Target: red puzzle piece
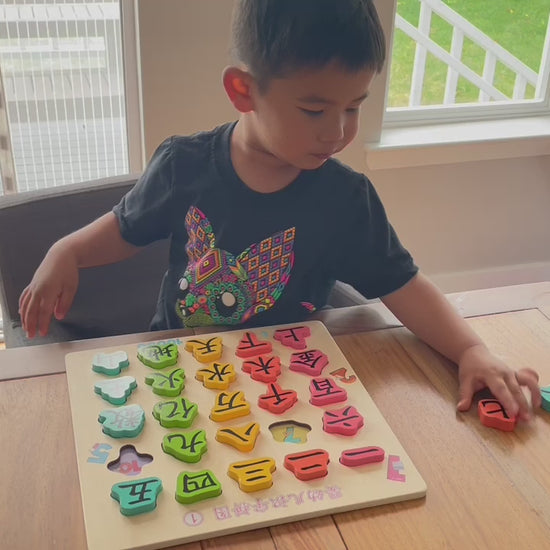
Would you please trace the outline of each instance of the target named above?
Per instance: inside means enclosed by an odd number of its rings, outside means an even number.
[[[281,366],[279,357],[275,356],[260,356],[243,362],[242,369],[244,372],[249,373],[252,379],[264,383],[274,382],[281,373]]]
[[[313,376],[319,376],[324,368],[328,363],[328,357],[322,352],[318,350],[308,350],[306,351],[292,353],[289,366],[289,369],[295,372],[301,372]]]
[[[336,384],[331,378],[315,378],[310,383],[310,391],[311,395],[310,404],[322,406],[344,401],[347,399],[347,392]]]
[[[509,417],[501,403],[495,399],[484,399],[479,401],[478,406],[478,412],[481,423],[486,426],[504,431],[513,431],[517,422],[517,417],[511,418]]]
[[[315,449],[298,453],[286,455],[284,461],[285,468],[293,472],[296,478],[302,481],[305,481],[326,476],[328,472],[329,455],[327,451],[320,449]]]
[[[300,350],[305,349],[306,347],[306,338],[310,336],[311,334],[309,327],[305,326],[299,326],[297,327],[293,327],[282,329],[277,329],[274,334],[273,338],[285,346]]]
[[[351,467],[361,466],[361,465],[380,462],[384,460],[385,456],[385,452],[382,448],[375,446],[366,447],[351,449],[343,451],[339,459],[340,463],[346,466]]]
[[[262,408],[270,411],[275,414],[280,414],[291,408],[297,401],[297,392],[293,390],[284,390],[276,383],[269,383],[267,392],[258,398],[258,405]]]
[[[235,355],[241,358],[247,358],[265,354],[269,354],[272,350],[272,346],[271,342],[265,341],[260,341],[256,335],[251,332],[245,332],[239,343],[239,344],[235,352]]]
[[[323,430],[328,433],[333,433],[348,436],[355,435],[360,428],[364,425],[364,420],[361,414],[360,415],[354,406],[348,406],[338,410],[325,411],[323,418]]]

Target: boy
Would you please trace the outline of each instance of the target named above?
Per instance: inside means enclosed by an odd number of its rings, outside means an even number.
[[[140,247],[160,238],[171,238],[169,266],[162,283],[153,329],[214,325],[264,325],[298,321],[325,304],[335,279],[348,282],[369,298],[378,297],[416,335],[458,365],[460,391],[458,410],[468,410],[475,392],[487,386],[511,416],[529,419],[529,405],[520,386],[528,386],[535,408],[541,404],[537,373],[528,368],[515,373],[489,351],[442,295],[420,272],[398,239],[369,180],[330,158],[347,146],[357,133],[358,113],[376,73],[380,72],[385,59],[384,37],[371,0],[239,0],[235,14],[233,32],[236,65],[224,70],[223,84],[230,100],[241,115],[238,121],[193,136],[168,138],[156,151],[139,182],[110,213],[54,244],[20,298],[21,319],[29,337],[47,332],[52,313],[60,320],[67,313],[78,285],[78,269],[119,261],[137,253]]]

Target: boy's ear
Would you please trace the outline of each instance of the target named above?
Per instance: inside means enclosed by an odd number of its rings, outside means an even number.
[[[234,106],[239,112],[244,113],[249,112],[253,110],[253,101],[251,93],[251,89],[253,82],[253,77],[246,71],[233,66],[224,68],[223,75],[223,84],[226,92],[230,100]]]

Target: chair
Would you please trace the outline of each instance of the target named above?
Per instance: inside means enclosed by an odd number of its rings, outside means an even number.
[[[14,195],[0,196],[0,305],[2,309],[6,348],[116,335],[147,331],[154,311],[162,276],[168,263],[168,241],[160,241],[152,244],[135,256],[120,263],[81,270],[79,287],[70,311],[63,321],[52,320],[48,335],[29,340],[22,329],[18,313],[18,299],[23,289],[29,282],[50,246],[58,239],[92,221],[112,208],[137,180],[137,174],[107,178]],[[344,307],[368,302],[365,298],[348,285],[337,282],[329,300],[329,307]]]

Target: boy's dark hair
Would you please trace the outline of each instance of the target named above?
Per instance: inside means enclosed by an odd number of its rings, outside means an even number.
[[[270,78],[283,76],[295,70],[321,68],[335,60],[348,70],[372,69],[380,73],[385,59],[385,40],[378,16],[372,0],[237,0],[235,8],[233,22],[233,52],[238,62],[245,64],[259,83],[260,88],[266,88]]]

